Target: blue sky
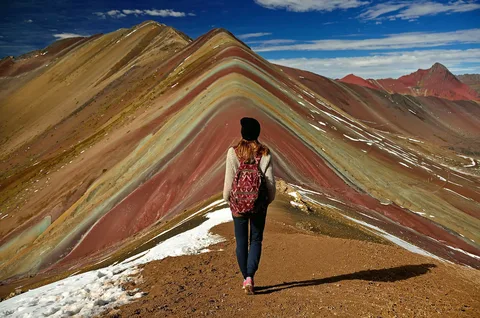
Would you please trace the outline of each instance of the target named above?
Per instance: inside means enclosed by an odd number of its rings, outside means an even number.
[[[424,0],[415,1],[321,0],[282,0],[204,1],[196,0],[158,1],[92,0],[80,1],[19,1],[7,0],[0,3],[0,56],[17,55],[45,47],[57,39],[72,36],[111,32],[119,28],[129,28],[145,20],[154,20],[175,27],[194,39],[213,28],[220,27],[226,28],[244,41],[259,54],[272,62],[308,70],[337,79],[351,73],[370,78],[396,77],[423,68],[429,68],[435,61],[444,64],[456,74],[471,73],[480,73],[480,1],[458,0],[446,1]]]

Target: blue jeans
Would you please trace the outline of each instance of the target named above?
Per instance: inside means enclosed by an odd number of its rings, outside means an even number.
[[[266,208],[265,210],[245,217],[233,217],[234,225],[234,229],[236,240],[236,254],[238,263],[241,271],[244,278],[249,277],[253,278],[258,268],[260,260],[263,236],[266,218]],[[248,243],[248,226],[250,222],[250,247]]]

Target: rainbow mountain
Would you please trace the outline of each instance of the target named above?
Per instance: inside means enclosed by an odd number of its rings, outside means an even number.
[[[0,239],[0,279],[9,282],[44,273],[58,273],[101,262],[111,255],[130,248],[152,232],[181,218],[190,211],[221,196],[226,150],[239,139],[239,119],[244,116],[256,117],[262,125],[261,141],[271,148],[275,161],[274,173],[300,192],[307,194],[305,201],[328,211],[368,224],[414,245],[430,254],[448,261],[480,268],[480,176],[480,108],[478,102],[393,94],[332,80],[312,73],[271,64],[225,30],[215,29],[195,40],[172,28],[153,21],[147,21],[139,25],[107,34],[59,41],[46,48],[17,58],[7,57],[0,62]]]

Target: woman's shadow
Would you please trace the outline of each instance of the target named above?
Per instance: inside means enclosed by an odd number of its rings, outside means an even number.
[[[435,268],[436,264],[420,264],[418,265],[408,265],[390,268],[375,270],[367,270],[325,278],[300,281],[285,282],[280,284],[265,286],[259,286],[255,288],[256,294],[267,294],[279,291],[285,289],[318,285],[332,283],[347,280],[361,280],[381,282],[392,282],[404,280],[428,273],[431,268]]]

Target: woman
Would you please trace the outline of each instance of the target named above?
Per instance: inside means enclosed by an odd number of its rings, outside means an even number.
[[[275,182],[273,174],[273,167],[271,155],[269,149],[264,145],[258,142],[258,138],[260,133],[260,125],[258,121],[252,118],[241,118],[241,132],[242,138],[236,146],[229,148],[226,161],[226,170],[223,195],[224,200],[229,204],[232,211],[236,241],[236,254],[238,263],[244,279],[243,284],[243,288],[247,294],[254,294],[254,285],[253,280],[259,264],[261,253],[262,243],[266,217],[267,207],[275,199]],[[255,207],[251,210],[244,213],[238,213],[236,209],[230,204],[232,185],[238,170],[244,167],[242,164],[257,164],[262,176],[262,180],[258,197],[255,202]],[[248,244],[248,226],[250,222],[250,247]]]

